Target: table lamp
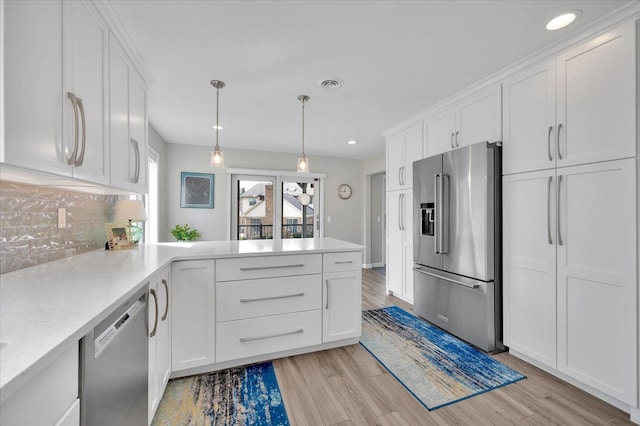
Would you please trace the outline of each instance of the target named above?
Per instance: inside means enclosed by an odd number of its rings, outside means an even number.
[[[126,220],[129,222],[131,234],[133,241],[137,245],[142,238],[143,232],[141,227],[132,224],[132,222],[141,222],[147,220],[144,204],[142,200],[118,200],[115,207],[114,221]]]

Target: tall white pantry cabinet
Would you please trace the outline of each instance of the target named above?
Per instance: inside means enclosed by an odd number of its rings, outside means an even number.
[[[503,81],[503,217],[504,341],[512,353],[538,362],[632,407],[638,406],[638,236],[637,119],[636,98],[638,93],[636,23],[630,21]]]

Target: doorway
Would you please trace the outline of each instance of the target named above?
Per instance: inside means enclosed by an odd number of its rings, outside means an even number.
[[[369,220],[370,226],[371,262],[372,268],[385,268],[386,262],[386,210],[385,201],[386,203],[385,190],[386,184],[385,177],[385,173],[378,173],[370,176],[371,180],[370,189],[371,187],[370,206],[370,216]],[[384,269],[381,269],[377,271],[384,273]]]

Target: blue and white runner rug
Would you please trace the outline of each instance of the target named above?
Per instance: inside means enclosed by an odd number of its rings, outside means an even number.
[[[209,425],[232,426],[284,426],[289,425],[288,419],[272,363],[267,362],[259,364],[234,368],[211,373],[170,380],[153,421],[152,425]]]
[[[395,306],[363,312],[362,335],[359,342],[428,409],[433,410],[520,380],[526,377],[496,360],[445,332]]]

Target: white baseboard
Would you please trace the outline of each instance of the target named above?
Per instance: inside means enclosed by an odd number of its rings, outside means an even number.
[[[385,265],[385,263],[379,262],[377,263],[372,263],[372,267],[376,268],[377,267],[384,267]]]
[[[371,264],[363,264],[362,268],[367,269],[372,269],[373,265]]]
[[[640,425],[640,408],[635,408],[631,407],[629,411],[630,415],[630,421],[636,424]]]

